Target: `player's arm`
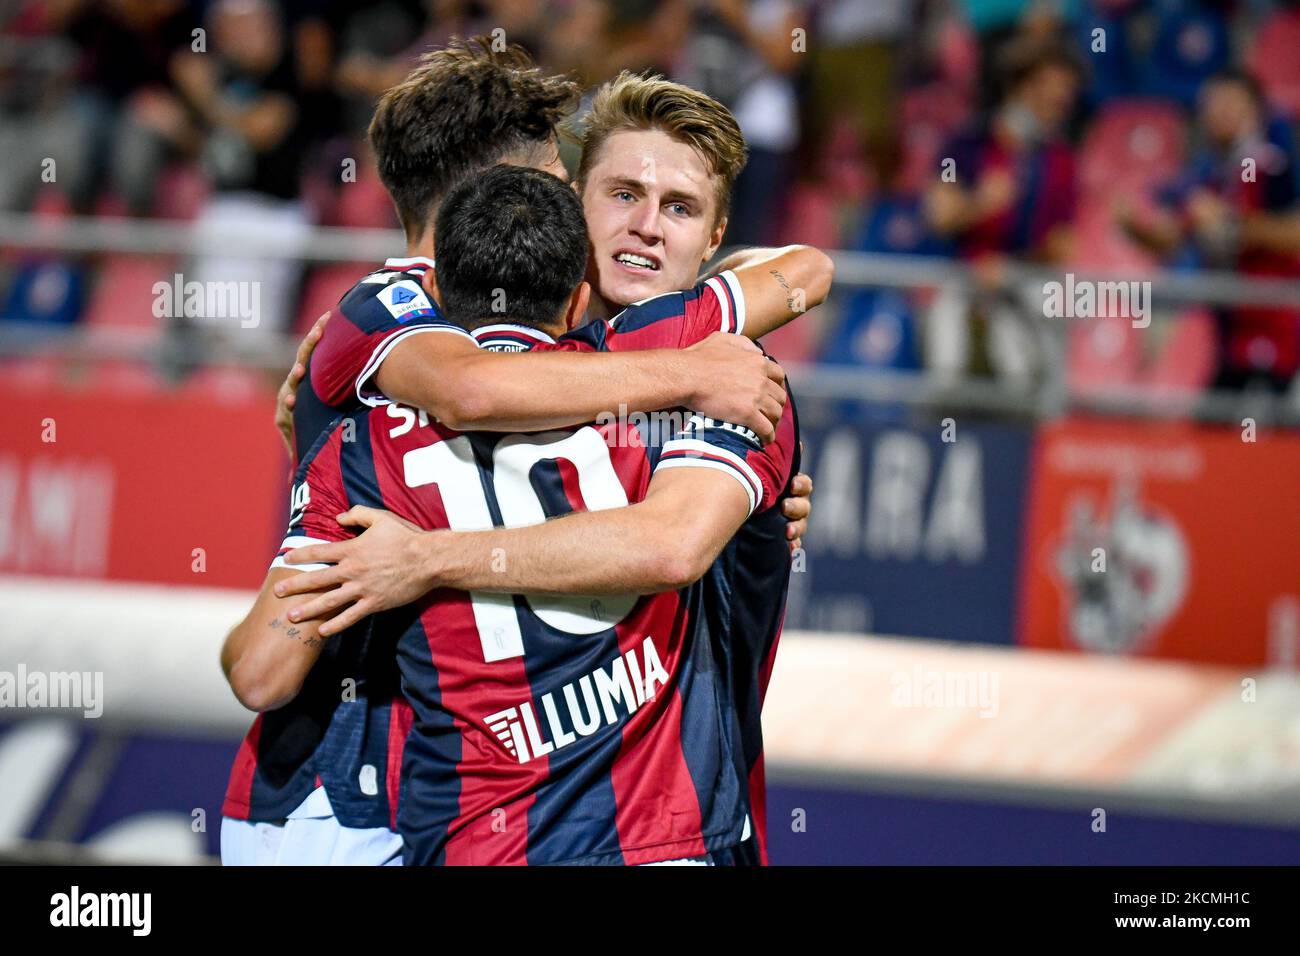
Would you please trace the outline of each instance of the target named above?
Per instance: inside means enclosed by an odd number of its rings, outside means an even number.
[[[278,582],[303,574],[298,568],[277,567],[270,570],[250,612],[227,636],[221,652],[222,669],[236,697],[245,707],[258,712],[273,710],[289,702],[298,692],[308,672],[319,657],[326,638],[318,633],[319,621],[290,622],[288,615],[291,602],[275,596],[274,587]]]
[[[282,583],[277,589],[281,596],[337,588],[291,609],[291,621],[338,615],[322,625],[321,634],[335,633],[367,615],[402,605],[439,586],[512,593],[646,593],[678,587],[697,579],[748,515],[773,506],[788,481],[798,440],[793,413],[786,410],[774,441],[761,449],[753,436],[699,416],[663,446],[643,503],[569,516],[529,527],[478,532],[425,532],[387,512],[357,507],[338,517],[342,525],[366,529],[357,539],[334,544],[299,548],[285,555],[286,563],[327,562],[333,565]]]
[[[749,248],[731,253],[712,267],[711,276],[731,271],[740,285],[744,301],[744,323],[740,333],[755,341],[823,302],[829,293],[834,276],[834,261],[822,251],[810,246],[793,245],[780,248]]]
[[[685,587],[701,577],[751,512],[752,500],[742,485],[725,473],[702,468],[684,468],[656,472],[643,500],[627,507],[573,514],[528,527],[474,532],[451,532],[431,537],[422,573],[439,586],[468,590],[566,594],[608,594],[651,593]]]
[[[412,335],[399,342],[380,364],[375,381],[383,395],[397,402],[424,409],[456,430],[537,431],[580,424],[620,410],[647,412],[680,406],[696,408],[711,416],[744,424],[765,440],[771,438],[784,401],[783,372],[735,336],[713,336],[690,348],[611,353],[541,352],[526,354],[504,353],[481,349],[465,335]]]
[[[651,593],[685,587],[702,576],[750,513],[754,500],[741,483],[723,472],[702,468],[678,468],[655,473],[644,500],[626,507],[569,515],[527,527],[469,532],[423,531],[386,512],[356,507],[347,515],[348,522],[369,527],[365,534],[351,541],[303,548],[290,557],[331,565],[283,582],[278,589],[286,597],[331,589],[291,608],[289,620],[318,622],[321,634],[336,634],[371,614],[407,603],[438,587],[512,593],[595,594]]]

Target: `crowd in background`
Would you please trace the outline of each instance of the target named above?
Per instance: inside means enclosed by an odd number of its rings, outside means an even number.
[[[394,214],[368,163],[364,134],[376,97],[410,70],[420,53],[456,34],[503,32],[552,70],[574,72],[590,89],[624,69],[652,70],[707,91],[732,108],[751,146],[748,166],[737,184],[727,244],[805,242],[828,248],[957,257],[982,278],[975,291],[844,290],[819,321],[796,324],[773,349],[781,357],[861,366],[992,375],[1012,387],[1036,380],[1044,360],[1039,327],[1003,280],[1011,261],[1116,270],[1212,268],[1282,278],[1300,277],[1300,186],[1294,137],[1300,104],[1300,3],[1275,0],[754,0],[483,0],[18,0],[0,13],[0,211],[191,219],[200,227],[246,222],[293,245],[314,225],[396,226]],[[1069,347],[1071,369],[1080,379],[1286,390],[1300,367],[1300,312],[1284,308],[1225,306],[1194,310],[1159,333],[1135,338],[1128,323],[1081,331]],[[103,264],[6,256],[0,267],[0,316],[23,320],[80,322]],[[322,311],[311,295],[313,268],[290,260],[257,271],[270,330],[294,331]],[[193,263],[191,273],[232,278],[238,260]],[[357,161],[355,182],[340,174],[351,157]]]

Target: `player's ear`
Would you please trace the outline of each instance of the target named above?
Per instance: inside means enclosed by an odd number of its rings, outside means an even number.
[[[591,285],[587,282],[582,280],[571,294],[565,316],[565,324],[566,330],[571,330],[581,325],[590,301]]]
[[[436,270],[433,268],[426,269],[421,279],[421,285],[431,298],[436,302],[441,310],[442,304],[436,278]]]
[[[713,257],[721,243],[729,220],[724,215],[715,226],[711,234],[709,244],[701,261],[706,262]]]

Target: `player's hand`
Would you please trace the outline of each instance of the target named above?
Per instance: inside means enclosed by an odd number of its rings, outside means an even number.
[[[278,597],[326,591],[291,609],[288,618],[294,622],[327,618],[318,629],[322,637],[338,634],[369,615],[411,603],[431,588],[417,570],[422,566],[421,539],[431,534],[390,512],[357,505],[337,518],[341,526],[366,529],[357,537],[347,541],[306,546],[285,554],[287,565],[329,563],[332,567],[306,572],[277,583],[275,592]]]
[[[758,346],[744,337],[729,333],[717,332],[681,353],[689,363],[690,380],[695,390],[690,407],[708,417],[749,428],[765,444],[772,441],[786,401],[784,372],[777,363],[767,358]]]
[[[291,457],[294,455],[294,441],[293,410],[296,403],[296,390],[306,374],[306,364],[323,333],[323,329],[332,312],[327,312],[314,323],[311,329],[298,346],[294,364],[278,392],[275,419],[276,427],[280,432]]]
[[[811,509],[811,498],[813,483],[810,475],[800,472],[792,479],[789,497],[782,499],[782,513],[787,521],[786,534],[792,553],[802,547],[802,536],[806,533]]]

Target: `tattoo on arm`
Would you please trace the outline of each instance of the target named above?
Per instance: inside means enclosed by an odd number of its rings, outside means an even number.
[[[796,306],[797,302],[788,282],[781,272],[777,270],[769,270],[770,274],[772,275],[787,294],[787,307],[792,311],[797,311]]]
[[[302,629],[277,617],[268,624],[272,629],[283,631],[287,637],[298,641],[308,647],[313,648],[317,647],[324,643],[324,639],[318,636],[308,637],[303,635]]]

